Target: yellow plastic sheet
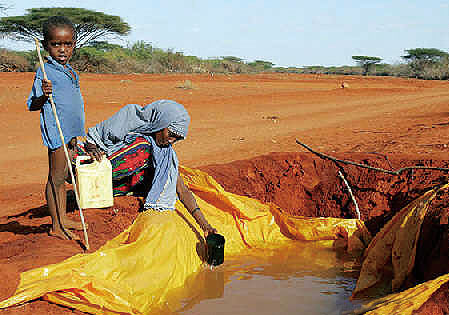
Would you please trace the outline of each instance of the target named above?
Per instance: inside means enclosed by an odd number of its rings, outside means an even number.
[[[416,247],[422,223],[426,214],[429,204],[440,190],[447,189],[449,185],[445,185],[428,191],[423,195],[399,211],[376,235],[365,251],[365,255],[360,274],[355,290],[353,292],[353,298],[366,290],[378,286],[384,286],[385,282],[389,282],[390,292],[400,288],[411,272],[414,265],[416,253]]]
[[[232,216],[235,226],[232,227],[223,221],[215,225],[218,227],[237,228],[240,234],[242,245],[252,246],[258,244],[266,247],[268,241],[279,241],[278,233],[279,229],[283,235],[290,239],[309,241],[342,240],[346,241],[349,248],[354,248],[361,244],[366,247],[372,238],[362,220],[352,219],[328,218],[320,217],[316,218],[300,216],[292,216],[273,204],[264,204],[254,199],[234,194],[226,191],[210,176],[198,170],[181,167],[181,172],[185,182],[195,194],[197,198],[207,203],[209,207],[213,205],[215,209],[210,214],[210,218],[220,216],[226,213]],[[269,240],[273,225],[277,227],[274,239]],[[226,240],[230,237],[226,233]],[[328,243],[332,245],[333,241]]]
[[[411,315],[423,305],[432,295],[435,292],[443,285],[449,281],[449,274],[445,274],[433,280],[426,282],[404,291],[388,295],[379,299],[377,299],[365,305],[360,309],[354,312],[354,314],[379,315]]]
[[[21,280],[14,296],[0,303],[0,309],[42,297],[49,301],[94,314],[148,314],[153,311],[174,310],[182,298],[175,293],[202,267],[204,259],[204,241],[201,230],[180,203],[176,205],[177,211],[159,212],[149,211],[139,214],[132,225],[94,253],[76,255],[60,263],[27,271],[21,274]],[[225,255],[237,255],[247,248],[266,248],[279,246],[291,238],[305,240],[326,240],[331,243],[337,239],[362,244],[369,236],[362,222],[357,220],[292,217],[285,214],[275,205],[264,204],[256,200],[227,192],[211,177],[200,171],[182,167],[181,173],[187,185],[195,194],[199,205],[211,224],[226,238]]]

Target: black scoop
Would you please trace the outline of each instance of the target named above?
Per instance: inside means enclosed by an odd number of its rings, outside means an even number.
[[[224,249],[225,239],[222,235],[218,234],[209,234],[206,239],[207,247],[207,263],[213,266],[217,266],[223,263],[224,261]]]

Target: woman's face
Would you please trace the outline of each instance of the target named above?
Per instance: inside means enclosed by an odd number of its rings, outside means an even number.
[[[164,128],[164,129],[154,133],[154,138],[158,146],[161,147],[166,148],[164,147],[169,147],[169,145],[173,145],[176,141],[180,140],[181,138],[177,136],[170,131],[169,132],[168,128]]]

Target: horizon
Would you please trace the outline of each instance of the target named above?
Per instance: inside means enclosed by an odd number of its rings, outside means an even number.
[[[381,63],[394,64],[403,63],[402,57],[407,49],[422,48],[435,48],[447,52],[449,47],[449,3],[437,0],[422,3],[418,1],[380,1],[368,4],[361,4],[354,0],[340,2],[329,0],[318,3],[298,2],[283,0],[275,4],[268,1],[260,1],[256,3],[243,3],[231,0],[224,3],[212,3],[202,0],[181,1],[177,0],[167,3],[143,3],[139,1],[125,2],[113,0],[100,4],[85,0],[54,0],[51,7],[77,7],[119,16],[131,26],[130,34],[119,39],[106,38],[107,42],[119,44],[125,47],[140,40],[150,43],[155,47],[165,50],[171,49],[203,59],[225,56],[235,56],[247,62],[258,60],[273,62],[274,67],[336,67],[357,65],[352,59],[353,55],[375,56],[383,59]],[[40,0],[22,0],[5,11],[1,16],[18,16],[26,14],[26,9],[44,7],[49,7],[48,2]],[[0,47],[15,50],[33,50],[33,44],[6,39],[0,39]],[[131,9],[140,6],[139,10]]]

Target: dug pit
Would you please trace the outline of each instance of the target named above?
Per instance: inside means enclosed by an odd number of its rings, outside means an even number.
[[[391,175],[369,169],[335,162],[328,159],[323,159],[312,153],[273,153],[253,159],[237,161],[224,165],[211,165],[201,168],[213,177],[228,191],[258,199],[265,202],[273,202],[290,214],[303,216],[324,217],[356,218],[356,207],[346,187],[338,173],[339,171],[344,175],[351,189],[360,210],[361,219],[365,222],[372,235],[376,234],[393,215],[410,202],[432,188],[448,181],[447,172],[434,169],[413,169],[403,172],[399,175]],[[423,223],[418,241],[415,265],[411,276],[407,281],[407,288],[449,272],[449,245],[448,212],[449,198],[447,193],[440,193],[432,202]],[[377,168],[394,171],[411,166],[434,168],[449,168],[449,162],[440,155],[427,155],[420,159],[402,154],[394,154],[384,155],[372,153],[340,153],[333,156],[338,159],[355,162]],[[448,307],[441,304],[441,296],[447,293],[447,289],[441,288],[435,296],[435,302],[441,307]],[[424,307],[429,308],[432,302],[432,298]]]

